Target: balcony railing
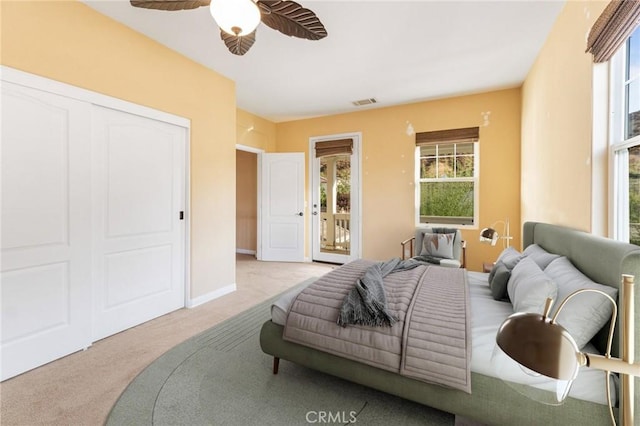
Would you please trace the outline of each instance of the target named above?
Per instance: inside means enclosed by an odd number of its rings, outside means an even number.
[[[325,213],[321,213],[320,221],[321,235],[321,249],[336,251],[349,252],[350,248],[350,213],[339,213],[335,214]]]

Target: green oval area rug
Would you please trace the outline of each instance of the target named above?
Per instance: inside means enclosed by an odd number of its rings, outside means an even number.
[[[180,344],[157,359],[132,381],[113,407],[107,419],[106,425],[266,425],[352,424],[361,425],[454,425],[453,415],[311,370],[283,360],[278,375],[272,375],[272,358],[261,351],[259,344],[259,333],[262,323],[270,318],[270,306],[275,298],[264,302]]]

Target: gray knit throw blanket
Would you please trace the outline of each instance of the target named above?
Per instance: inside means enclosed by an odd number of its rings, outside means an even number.
[[[377,263],[366,269],[362,277],[357,280],[354,287],[344,299],[338,319],[337,324],[343,327],[350,325],[383,326],[391,326],[399,319],[388,310],[384,288],[383,278],[391,273],[414,268],[424,263],[410,259],[402,262],[398,257],[388,261]]]

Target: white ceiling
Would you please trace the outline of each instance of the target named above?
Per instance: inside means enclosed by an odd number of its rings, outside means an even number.
[[[237,56],[230,53],[220,38],[219,31],[206,7],[188,11],[170,12],[133,8],[127,0],[86,1],[87,5],[235,81],[238,107],[275,122],[354,111],[519,86],[527,74],[565,2],[560,0],[502,1],[460,1],[452,0],[430,1],[361,1],[357,0],[339,1],[296,0],[302,5],[314,11],[326,27],[329,36],[318,42],[287,37],[261,23],[257,30],[255,44],[245,56]],[[352,101],[374,97],[379,102],[372,106],[354,107]]]

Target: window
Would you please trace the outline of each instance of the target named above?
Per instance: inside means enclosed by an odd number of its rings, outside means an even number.
[[[640,245],[640,27],[637,27],[623,46],[617,51],[611,60],[612,99],[611,144],[612,169],[613,238]]]
[[[421,133],[416,134],[417,184],[418,223],[441,224],[472,225],[476,222],[478,161],[477,151],[478,128],[473,128]]]

